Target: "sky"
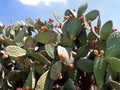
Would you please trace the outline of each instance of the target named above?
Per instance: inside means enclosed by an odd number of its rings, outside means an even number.
[[[120,0],[0,0],[0,22],[5,23],[3,24],[10,25],[11,23],[11,19],[13,20],[13,24],[16,21],[24,20],[28,17],[32,18],[34,22],[36,18],[40,18],[42,22],[50,18],[56,19],[54,17],[53,11],[57,11],[60,15],[61,20],[63,20],[64,13],[66,9],[75,9],[77,11],[79,7],[82,3],[87,2],[88,4],[87,12],[88,12],[95,9],[99,10],[100,12],[102,24],[103,24],[109,20],[112,20],[113,22],[113,26],[119,30],[120,30],[120,9],[119,11],[120,5]]]

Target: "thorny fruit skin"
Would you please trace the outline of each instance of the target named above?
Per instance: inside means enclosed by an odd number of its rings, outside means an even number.
[[[63,77],[61,76],[59,77],[60,81]]]
[[[34,23],[37,25],[40,23],[37,21]]]
[[[58,79],[60,79],[61,81],[62,77],[62,73],[58,73]]]
[[[9,56],[8,55],[4,53],[2,56],[2,59],[7,59]]]
[[[65,61],[66,59],[66,57],[64,55],[60,54],[59,57],[61,60]]]
[[[92,44],[96,44],[98,42],[96,40],[92,40]]]
[[[83,16],[80,16],[79,20],[82,21],[84,20]]]
[[[20,87],[19,87],[17,88],[15,89],[17,90],[24,90]]]
[[[96,26],[94,26],[95,31],[98,31],[100,29]]]
[[[40,33],[40,31],[42,30],[38,29],[38,33]]]
[[[49,29],[45,26],[43,26],[41,27],[42,31],[47,31]]]
[[[35,24],[38,25],[40,21],[40,18],[37,18]]]
[[[74,64],[71,63],[69,66],[71,69],[75,68]]]
[[[30,90],[30,86],[26,86],[25,89],[26,90]]]
[[[49,22],[54,22],[54,20],[50,18],[49,17]]]
[[[101,56],[105,54],[104,50],[100,50],[100,54]]]
[[[91,20],[88,20],[87,22],[90,27],[91,25]]]
[[[0,38],[0,43],[4,43],[5,39],[4,38]]]
[[[93,52],[95,56],[99,56],[97,55],[99,54],[97,49],[96,48]]]
[[[69,15],[69,19],[71,19],[75,17],[73,15]]]
[[[117,31],[117,29],[113,28],[112,31],[113,32]]]

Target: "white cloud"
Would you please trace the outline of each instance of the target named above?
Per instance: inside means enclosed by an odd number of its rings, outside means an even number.
[[[35,6],[39,4],[41,0],[18,0],[23,4]]]
[[[66,0],[17,0],[19,1],[23,4],[28,5],[37,6],[39,4],[43,3],[48,6],[49,4],[53,2],[60,3],[65,3]]]

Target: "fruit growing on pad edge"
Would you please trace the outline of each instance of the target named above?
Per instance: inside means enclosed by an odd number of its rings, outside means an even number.
[[[97,55],[99,54],[97,49],[96,48],[93,52],[95,56],[99,56]]]
[[[45,26],[43,26],[41,27],[42,31],[47,31],[49,29]]]

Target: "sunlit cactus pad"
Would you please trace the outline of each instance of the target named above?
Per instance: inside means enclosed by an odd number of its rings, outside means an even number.
[[[13,45],[10,45],[5,48],[7,54],[12,57],[19,57],[27,55],[26,54],[26,50],[23,49],[17,46]]]
[[[35,90],[44,90],[45,83],[48,73],[48,71],[47,71],[42,75],[41,76],[38,81],[36,86]]]

